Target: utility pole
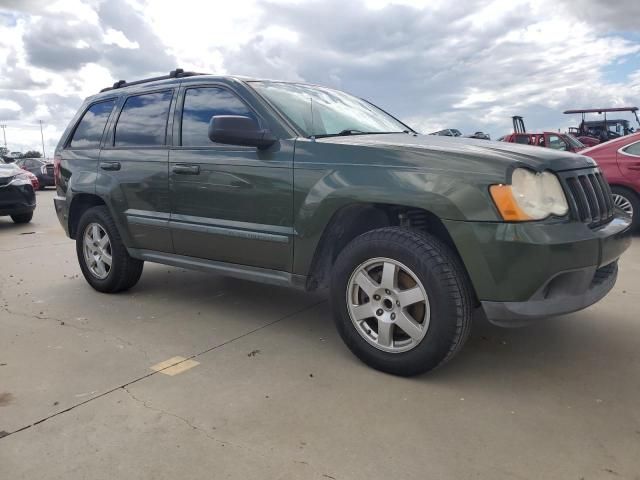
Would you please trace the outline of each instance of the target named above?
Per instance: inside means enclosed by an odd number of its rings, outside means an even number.
[[[46,156],[44,144],[44,140],[43,133],[42,124],[43,124],[42,120],[39,120],[40,125],[41,135],[42,145],[43,159],[46,160]]]
[[[6,130],[5,130],[7,126],[6,124],[2,124],[0,127],[1,128],[3,129],[4,143],[4,147],[7,148],[6,134]]]

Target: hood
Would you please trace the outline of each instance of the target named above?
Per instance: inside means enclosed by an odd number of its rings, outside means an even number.
[[[369,147],[392,152],[403,152],[424,157],[427,162],[429,157],[437,157],[466,162],[471,166],[480,163],[489,163],[504,169],[514,165],[525,166],[538,171],[546,170],[559,171],[591,167],[597,166],[591,158],[578,154],[559,151],[548,148],[460,137],[453,137],[398,133],[399,134],[356,135],[320,138],[317,142]]]
[[[18,167],[12,164],[0,164],[0,178],[9,178],[14,176],[20,173],[24,173],[24,171]]]

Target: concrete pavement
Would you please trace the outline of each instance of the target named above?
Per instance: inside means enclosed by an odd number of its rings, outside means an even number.
[[[93,291],[80,275],[73,242],[65,238],[51,206],[53,191],[38,192],[39,205],[33,223],[19,227],[0,217],[0,433],[0,479],[152,478],[369,479],[377,478],[436,479],[640,479],[640,236],[623,259],[618,286],[604,301],[585,311],[514,330],[500,329],[479,320],[465,349],[452,363],[434,373],[411,379],[396,378],[367,368],[351,355],[335,333],[326,301],[319,296],[147,263],[141,282],[128,293],[107,296]],[[192,367],[171,376],[152,370],[152,366],[176,357],[192,360]]]

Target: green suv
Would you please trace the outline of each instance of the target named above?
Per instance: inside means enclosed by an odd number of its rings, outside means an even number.
[[[514,326],[539,317],[562,314],[585,308],[604,297],[616,282],[618,258],[630,244],[629,217],[614,208],[609,188],[595,162],[584,156],[525,146],[468,139],[421,135],[373,104],[337,90],[306,84],[197,74],[175,70],[167,76],[127,83],[122,81],[87,99],[65,132],[55,152],[56,212],[68,236],[76,240],[78,260],[87,282],[98,291],[112,293],[130,289],[139,280],[145,261],[213,272],[277,285],[328,290],[338,331],[349,348],[371,367],[401,375],[414,375],[441,366],[458,352],[470,333],[473,310],[480,307],[494,324]]]

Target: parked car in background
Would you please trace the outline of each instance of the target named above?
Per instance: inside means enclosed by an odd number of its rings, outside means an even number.
[[[48,186],[55,186],[54,169],[54,164],[39,158],[22,158],[15,161],[15,164],[21,168],[30,172],[36,176],[40,185],[39,189],[43,189]]]
[[[428,135],[446,136],[457,137],[461,137],[462,133],[457,129],[446,129],[431,133]]]
[[[28,173],[13,164],[0,164],[0,216],[10,216],[15,223],[27,223],[31,221],[36,204],[35,191]]]
[[[477,139],[490,140],[490,135],[481,131],[478,131],[473,134],[466,137],[469,138],[473,138]]]
[[[27,176],[31,182],[32,186],[34,190],[39,190],[41,189],[39,180],[38,179],[34,174],[27,170],[22,169]]]
[[[338,331],[349,349],[371,367],[401,375],[413,375],[434,369],[454,357],[469,336],[475,308],[481,308],[496,325],[515,326],[537,318],[580,310],[602,299],[616,283],[619,258],[630,245],[629,217],[614,209],[609,189],[594,160],[580,155],[518,145],[422,135],[369,102],[333,89],[307,84],[199,74],[177,70],[164,77],[132,82],[121,81],[86,99],[66,129],[55,151],[56,191],[54,205],[63,229],[76,243],[76,256],[85,279],[97,292],[114,293],[132,288],[139,280],[146,261],[212,272],[284,286],[327,291]]]
[[[633,228],[637,230],[640,226],[640,133],[636,133],[600,144],[582,151],[581,154],[590,157],[597,162],[611,187],[615,205],[631,216]]]
[[[523,117],[519,116],[512,117],[514,129],[512,133],[499,138],[498,141],[551,148],[555,150],[571,152],[579,152],[587,147],[571,135],[553,132],[537,132],[535,133],[527,132],[524,125]]]
[[[554,132],[538,132],[536,133],[514,133],[503,136],[499,141],[551,148],[557,150],[571,152],[580,152],[587,147],[571,135]]]

